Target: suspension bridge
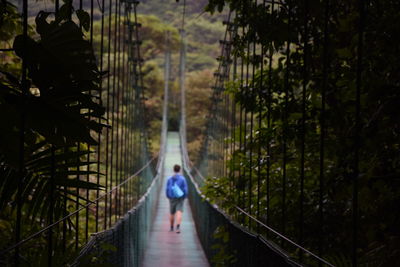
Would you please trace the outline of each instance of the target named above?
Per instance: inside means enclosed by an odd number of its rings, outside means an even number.
[[[35,14],[36,36],[32,32],[33,2],[21,0],[18,7],[5,1],[4,14],[17,20],[21,28],[10,47],[0,48],[1,59],[15,58],[19,77],[12,70],[1,70],[0,115],[0,178],[0,228],[3,233],[0,244],[0,266],[344,266],[379,266],[379,261],[396,262],[395,255],[385,256],[383,246],[362,244],[371,236],[382,236],[372,231],[367,223],[369,208],[359,202],[380,196],[374,182],[397,177],[390,168],[397,169],[394,160],[379,166],[365,155],[384,149],[373,159],[389,155],[390,142],[375,148],[362,138],[368,134],[381,136],[379,122],[391,123],[394,143],[398,127],[384,103],[395,103],[392,90],[376,101],[368,97],[366,82],[372,72],[362,64],[377,59],[363,53],[364,48],[372,54],[365,39],[374,31],[366,17],[373,9],[362,1],[349,1],[353,17],[345,19],[331,0],[311,1],[232,1],[224,21],[225,32],[220,41],[220,54],[200,148],[196,158],[188,151],[187,124],[187,83],[185,79],[188,46],[185,28],[186,0],[179,3],[182,13],[179,50],[179,96],[177,117],[171,113],[171,53],[170,33],[165,33],[164,87],[160,133],[149,135],[151,118],[146,106],[148,85],[143,75],[143,57],[139,0],[56,1]],[[180,164],[189,187],[180,234],[169,231],[169,208],[164,187],[174,164]],[[351,27],[353,39],[334,43],[333,36],[342,36]],[[214,11],[223,7],[211,0],[207,9]],[[367,119],[370,105],[377,107]],[[375,175],[375,167],[386,174]],[[152,152],[151,145],[159,148],[157,153]],[[369,175],[373,178],[367,182],[362,180]],[[369,234],[364,238],[361,228]],[[19,10],[23,16],[15,16]]]

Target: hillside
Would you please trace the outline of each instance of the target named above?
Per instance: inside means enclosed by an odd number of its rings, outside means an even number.
[[[207,115],[209,99],[211,92],[211,88],[213,81],[213,73],[217,66],[216,58],[220,53],[219,39],[222,39],[225,31],[222,21],[228,17],[226,13],[211,15],[203,11],[205,6],[209,2],[206,0],[186,0],[185,21],[185,29],[187,36],[186,89],[187,102],[188,130],[188,143],[192,159],[199,147],[202,131],[205,124],[205,116]],[[145,27],[149,25],[149,18],[158,21],[159,26],[164,25],[163,27],[173,27],[178,31],[182,26],[183,3],[170,0],[145,0],[139,5],[138,9]],[[170,117],[175,117],[178,115],[179,93],[178,81],[179,57],[179,44],[176,44],[173,48],[171,72],[172,89],[170,103]],[[153,70],[162,75],[164,66],[164,54],[161,48],[158,53],[147,59],[146,67],[152,65]],[[153,93],[148,103],[161,102],[160,98],[163,94],[163,86],[158,82],[158,88],[152,90]],[[143,36],[141,38],[149,37],[150,39],[144,40],[144,44],[155,41],[149,36]],[[154,122],[152,127],[153,135],[157,133],[156,122]],[[145,55],[147,48],[143,45]],[[158,81],[162,80],[162,77],[157,77]],[[156,76],[153,71],[152,75],[154,79]],[[163,45],[157,42],[158,46]]]

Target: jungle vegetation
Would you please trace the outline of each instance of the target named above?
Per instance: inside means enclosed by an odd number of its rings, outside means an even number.
[[[226,84],[227,93],[250,119],[254,114],[254,129],[242,124],[227,141],[234,148],[223,166],[228,166],[228,176],[211,177],[204,191],[239,222],[234,207],[239,206],[294,240],[299,240],[299,198],[303,198],[304,226],[301,243],[338,266],[351,266],[353,180],[358,182],[358,258],[361,266],[396,266],[400,254],[400,217],[398,205],[400,199],[399,108],[400,101],[399,80],[399,2],[392,0],[369,0],[365,2],[361,83],[357,83],[359,52],[359,20],[358,1],[350,0],[264,1],[277,3],[272,11],[270,3],[266,9],[243,0],[188,0],[185,26],[188,43],[187,67],[188,145],[192,160],[202,159],[201,148],[212,93],[213,71],[218,64],[214,59],[220,54],[218,40],[222,38],[225,29],[220,20],[226,19],[228,5],[236,15],[234,21],[237,26],[246,29],[247,34],[239,35],[233,40],[233,57],[257,68],[246,84],[238,76]],[[96,137],[112,124],[104,119],[105,109],[98,95],[101,80],[106,74],[99,69],[100,26],[100,12],[94,12],[92,43],[88,42],[88,22],[90,18],[85,3],[82,9],[66,9],[55,17],[40,0],[29,11],[29,52],[21,50],[22,20],[15,2],[0,0],[0,46],[15,49],[0,54],[0,249],[13,243],[18,181],[22,178],[23,220],[22,236],[26,236],[62,216],[86,200],[87,190],[93,193],[103,189],[95,179],[96,171],[90,169],[90,156],[99,144]],[[163,83],[163,57],[166,49],[165,32],[171,32],[172,61],[170,117],[178,117],[178,51],[182,13],[178,12],[175,1],[147,0],[140,4],[140,13],[146,104],[149,133],[154,154],[158,149]],[[51,50],[53,41],[65,44],[63,52],[71,50],[70,38],[79,55],[62,54],[61,59],[49,58],[43,50]],[[251,57],[246,45],[249,41],[263,48],[263,57]],[[21,83],[21,57],[28,62],[27,83]],[[307,82],[303,92],[305,41],[307,45]],[[358,177],[354,177],[355,139],[358,143]],[[39,240],[30,257],[41,257],[34,252],[42,251],[44,240]],[[308,36],[304,35],[305,2],[308,6],[307,18]],[[356,122],[356,102],[360,103],[360,122]],[[299,177],[303,168],[304,182],[301,196]],[[247,140],[246,150],[237,144],[238,139]],[[55,171],[58,175],[54,184],[47,178]],[[323,132],[323,163],[321,169],[321,136]],[[78,175],[91,177],[88,181],[72,178]],[[55,198],[56,207],[49,207],[49,198]],[[21,129],[23,116],[31,122]],[[69,21],[67,17],[75,11],[76,21]],[[302,150],[305,154],[304,168],[300,164]],[[359,100],[356,93],[357,84],[361,84]],[[60,31],[61,35],[54,37],[51,31]],[[119,83],[121,76],[111,78]],[[89,221],[91,232],[95,222]],[[321,191],[321,172],[324,179]],[[303,137],[307,141],[302,149]],[[75,229],[71,221],[68,228]],[[267,31],[264,25],[272,25]],[[60,257],[60,265],[66,261]],[[306,113],[302,115],[303,103]],[[74,239],[72,231],[68,238]],[[21,157],[21,147],[25,152]]]
[[[118,109],[106,111],[107,95],[98,93],[109,83],[123,84],[123,70],[115,69],[112,75],[104,71],[116,65],[114,61],[127,59],[128,54],[117,50],[114,43],[107,37],[126,38],[115,31],[115,15],[105,14],[103,27],[100,6],[94,9],[94,13],[89,15],[90,3],[83,1],[82,9],[77,8],[78,4],[67,0],[60,2],[59,11],[55,13],[54,5],[38,1],[28,7],[28,50],[23,49],[21,9],[16,1],[0,0],[0,48],[10,50],[0,52],[0,238],[0,250],[15,243],[15,227],[17,218],[18,192],[22,192],[21,201],[22,218],[21,237],[26,237],[80,207],[103,192],[106,167],[102,164],[97,168],[90,167],[99,159],[104,164],[113,151],[106,155],[104,149],[106,142],[105,133],[114,126],[108,114],[122,119],[129,102],[126,95],[115,95],[120,104]],[[170,102],[171,116],[178,118],[179,97],[178,86],[178,69],[180,40],[179,31],[182,13],[174,11],[179,5],[173,1],[145,1],[140,4],[138,19],[142,25],[140,33],[143,62],[145,109],[151,151],[155,156],[159,148],[159,137],[161,125],[164,79],[163,74],[165,50],[172,49],[172,73],[170,80],[172,95]],[[218,41],[224,30],[220,21],[207,14],[199,16],[207,1],[192,1],[194,5],[189,5],[186,29],[188,38],[188,88],[188,94],[191,99],[189,113],[197,118],[190,125],[190,141],[194,150],[198,149],[201,133],[207,108],[202,107],[208,100],[212,78],[211,70],[215,65],[214,57],[218,55]],[[98,224],[92,217],[85,221],[85,216],[81,216],[78,221],[70,219],[61,228],[66,227],[66,242],[55,241],[55,265],[63,265],[76,256],[75,239],[84,240],[88,238],[88,232],[94,232]],[[25,251],[24,257],[37,266],[46,265],[46,255],[45,251],[47,234],[35,239],[35,245]],[[114,160],[111,167],[122,177],[129,174],[126,169],[118,169],[118,163]],[[123,142],[118,134],[107,141],[115,147]],[[21,70],[23,58],[27,63],[26,80]],[[170,33],[170,44],[168,49],[165,40],[166,32]],[[121,122],[116,120],[114,124],[119,124],[119,131],[125,131]],[[164,13],[158,6],[163,4],[169,11]],[[56,241],[64,231],[53,233]],[[98,156],[98,146],[104,147]],[[139,162],[135,157],[128,161]],[[104,10],[110,8],[106,2]],[[92,214],[97,210],[86,210]]]
[[[239,216],[235,207],[240,207],[271,227],[315,252],[337,266],[351,266],[354,226],[357,230],[357,256],[359,266],[393,266],[398,264],[400,248],[400,211],[398,207],[400,199],[400,124],[398,107],[400,103],[399,46],[400,27],[397,22],[400,18],[400,5],[398,1],[387,0],[351,1],[334,0],[330,1],[311,0],[303,1],[252,1],[210,0],[206,9],[212,14],[229,7],[235,14],[234,23],[240,32],[232,39],[233,50],[232,57],[238,61],[238,75],[225,84],[226,92],[236,104],[238,112],[234,133],[226,139],[229,155],[225,162],[229,175],[210,176],[204,189],[206,194],[246,227],[252,224]],[[240,62],[250,67],[250,76],[240,76]],[[282,241],[265,231],[263,234],[290,250]],[[214,163],[219,169],[223,165],[221,151]],[[354,225],[354,200],[357,195],[357,223]],[[300,252],[292,250],[294,257]],[[219,126],[221,131],[225,130],[224,126]]]

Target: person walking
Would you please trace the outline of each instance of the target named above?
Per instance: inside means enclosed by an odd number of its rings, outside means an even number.
[[[166,195],[169,200],[170,204],[170,231],[174,231],[174,224],[176,218],[176,233],[181,233],[180,224],[181,226],[183,207],[184,201],[188,194],[188,188],[186,180],[184,176],[180,174],[181,166],[176,164],[173,168],[174,172],[174,175],[168,178],[166,188]]]

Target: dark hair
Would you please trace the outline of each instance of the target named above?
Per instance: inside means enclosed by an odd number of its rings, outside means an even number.
[[[174,172],[178,173],[180,171],[181,167],[180,165],[175,164],[173,168],[174,170]]]

